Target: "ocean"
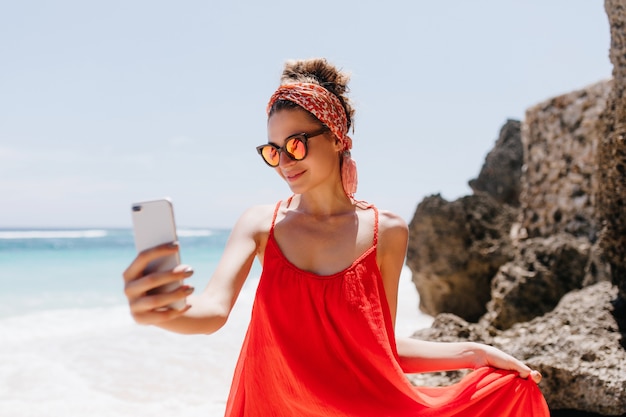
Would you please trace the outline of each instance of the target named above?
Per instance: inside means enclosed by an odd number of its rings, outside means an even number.
[[[255,264],[227,324],[214,335],[178,335],[153,327],[136,325],[130,317],[123,292],[122,272],[136,255],[131,229],[0,229],[0,417],[46,416],[135,417],[161,415],[218,417],[223,414],[234,367],[245,332],[260,271],[260,264]],[[200,291],[209,279],[222,253],[229,230],[201,228],[179,228],[182,262],[194,266],[195,274],[187,282]],[[401,278],[396,333],[405,336],[430,325],[433,319],[418,312],[418,296],[411,281],[410,271],[405,266]]]

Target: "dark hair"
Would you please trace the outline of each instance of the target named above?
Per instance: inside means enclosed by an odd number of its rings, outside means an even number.
[[[348,74],[338,69],[323,58],[312,58],[314,59],[296,60],[290,60],[286,62],[281,77],[281,85],[297,83],[312,83],[320,85],[336,96],[341,103],[345,111],[347,118],[347,130],[351,129],[353,122],[353,117],[355,112],[346,94],[349,91],[348,84],[350,77]],[[279,110],[286,109],[291,109],[299,106],[291,101],[285,100],[277,100],[273,105],[269,112],[270,115]]]

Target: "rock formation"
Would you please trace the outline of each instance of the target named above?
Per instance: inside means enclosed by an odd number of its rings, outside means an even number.
[[[613,65],[613,76],[614,82],[608,100],[606,108],[600,119],[600,140],[598,146],[598,166],[599,178],[597,192],[599,218],[603,227],[600,245],[603,249],[612,271],[613,281],[619,288],[622,298],[626,299],[626,28],[626,0],[605,0],[605,6],[609,19],[611,30],[611,41],[610,58]]]
[[[521,140],[521,122],[516,120],[508,120],[502,128],[493,150],[487,156],[478,177],[469,181],[469,185],[475,194],[485,193],[494,198],[497,202],[515,207],[519,206],[519,198],[521,186],[521,170],[523,163],[523,150]]]
[[[595,213],[594,194],[597,178],[596,152],[600,134],[597,123],[600,115],[604,110],[612,82],[597,83],[581,90],[559,96],[536,105],[528,109],[522,125],[522,139],[524,150],[524,165],[522,187],[520,198],[522,211],[521,222],[522,231],[529,237],[548,236],[556,233],[563,232],[576,236],[583,236],[595,242],[599,230]]]
[[[585,266],[588,262],[591,244],[585,239],[562,233],[545,238],[535,238],[525,239],[518,242],[514,259],[501,267],[491,282],[491,298],[487,306],[487,313],[481,319],[485,324],[501,329],[506,329],[519,322],[527,321],[552,310],[566,293],[582,287],[585,273]]]
[[[623,345],[623,332],[619,327],[626,317],[623,303],[620,307],[613,304],[617,293],[616,288],[608,282],[602,282],[567,294],[553,311],[524,323],[518,323],[504,331],[494,332],[482,325],[469,323],[453,315],[443,314],[438,316],[430,329],[421,330],[415,337],[428,340],[457,341],[468,340],[491,344],[525,361],[528,365],[541,371],[544,377],[540,385],[551,410],[579,410],[602,415],[623,415],[626,411],[626,351]],[[417,385],[444,385],[458,380],[466,372],[423,374],[410,375],[410,379]]]
[[[420,295],[420,309],[428,314],[433,315],[443,312],[453,313],[470,321],[477,321],[486,311],[486,304],[489,299],[491,279],[501,265],[512,259],[512,246],[508,231],[515,220],[515,210],[506,208],[488,195],[476,195],[465,197],[450,203],[437,195],[426,198],[419,205],[410,226],[411,234],[420,238],[409,240],[407,263],[413,272],[413,279]],[[457,297],[458,293],[466,296]]]
[[[407,261],[420,295],[422,310],[437,316],[431,328],[418,331],[413,337],[446,341],[472,340],[491,344],[518,357],[544,374],[541,388],[554,415],[626,415],[626,96],[626,0],[605,0],[605,6],[611,26],[613,78],[546,101],[529,108],[520,126],[523,165],[515,164],[501,149],[507,141],[499,139],[494,150],[488,155],[479,178],[470,182],[474,194],[450,203],[434,195],[421,202],[410,225],[410,240]],[[448,384],[466,372],[412,375],[414,383],[432,385]],[[503,129],[514,141],[515,125],[509,120]],[[477,321],[475,315],[480,308],[466,298],[486,303]]]

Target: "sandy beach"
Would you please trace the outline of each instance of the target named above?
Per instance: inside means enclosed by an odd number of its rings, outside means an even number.
[[[142,417],[167,414],[180,417],[219,416],[223,414],[232,374],[246,328],[257,280],[251,279],[246,285],[226,326],[216,334],[208,336],[184,336],[170,333],[157,328],[140,326],[133,323],[124,305],[89,309],[49,310],[0,320],[0,364],[0,415],[16,417],[45,416],[49,417],[88,416]],[[417,312],[418,296],[410,279],[410,271],[405,267],[401,279],[397,324],[397,335],[410,335],[413,331],[430,325],[433,319]]]

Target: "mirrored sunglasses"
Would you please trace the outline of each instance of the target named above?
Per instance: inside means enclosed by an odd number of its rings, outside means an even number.
[[[329,129],[325,127],[320,130],[309,134],[305,133],[301,133],[290,136],[286,139],[284,145],[280,147],[272,143],[261,145],[256,148],[258,152],[269,167],[278,167],[280,160],[280,153],[284,151],[289,158],[295,161],[303,160],[307,155],[308,151],[308,147],[307,143],[309,139],[323,134]]]

